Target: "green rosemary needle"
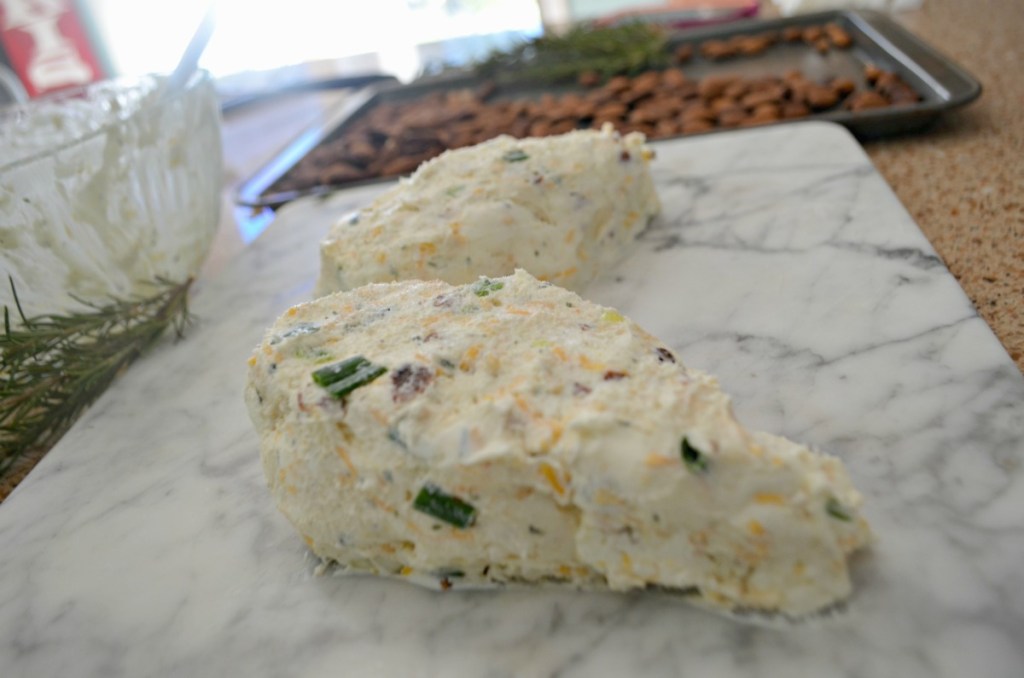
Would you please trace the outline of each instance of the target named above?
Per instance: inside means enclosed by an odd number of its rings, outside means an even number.
[[[640,23],[629,23],[618,26],[601,28],[579,25],[562,35],[543,35],[518,44],[507,50],[494,52],[472,65],[476,74],[503,82],[543,82],[554,83],[572,80],[585,71],[591,71],[603,78],[621,74],[636,74],[646,70],[663,68],[669,64],[671,55],[667,47],[668,33],[656,25]]]
[[[31,318],[25,317],[12,280],[11,287],[19,323],[16,327],[10,309],[5,305],[3,333],[0,337],[0,478],[30,449],[47,448],[55,444],[83,411],[103,393],[116,376],[156,342],[167,327],[172,326],[179,339],[191,318],[187,306],[188,292],[192,282],[190,278],[182,283],[160,279],[154,283],[155,293],[144,298],[125,300],[115,299],[103,305],[80,301],[89,309],[64,315],[50,314]]]

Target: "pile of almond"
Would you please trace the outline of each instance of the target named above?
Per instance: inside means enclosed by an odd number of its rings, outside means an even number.
[[[766,78],[716,74],[697,80],[688,78],[681,65],[693,57],[693,45],[683,45],[675,51],[677,67],[612,78],[602,84],[595,74],[583,73],[578,80],[583,91],[543,95],[535,99],[503,99],[490,83],[479,88],[437,91],[412,100],[378,103],[343,129],[339,137],[322,142],[267,192],[271,193],[343,184],[377,177],[406,174],[444,150],[472,145],[504,133],[517,137],[555,135],[582,128],[598,128],[608,122],[621,132],[640,131],[652,139],[774,123],[837,110],[859,111],[918,102],[921,97],[895,74],[868,64],[863,75],[868,87],[859,89],[853,80],[839,77],[816,83],[797,70]],[[702,57],[714,60],[754,55],[780,42],[803,42],[820,52],[851,47],[853,38],[835,23],[731,38],[726,41],[705,41],[695,46]]]

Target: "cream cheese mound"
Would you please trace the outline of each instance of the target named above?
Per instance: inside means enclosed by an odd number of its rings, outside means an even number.
[[[648,166],[652,153],[639,132],[621,136],[609,126],[600,131],[577,131],[554,137],[520,139],[504,135],[478,145],[447,152],[421,165],[416,172],[353,216],[337,222],[321,245],[321,269],[316,291],[321,295],[370,283],[410,279],[439,279],[456,285],[471,282],[481,275],[501,276],[522,267],[538,277],[578,291],[604,269],[621,258],[636,235],[660,209]]]
[[[712,377],[684,366],[655,338],[623,316],[519,270],[512,275],[455,287],[440,281],[375,284],[292,307],[270,329],[250,359],[246,401],[261,442],[262,463],[274,500],[315,554],[348,570],[403,578],[434,587],[559,583],[583,589],[665,589],[689,594],[688,600],[721,608],[804,614],[828,607],[852,593],[846,556],[870,542],[869,528],[857,511],[861,501],[840,461],[781,438],[746,431],[733,416],[729,400]]]

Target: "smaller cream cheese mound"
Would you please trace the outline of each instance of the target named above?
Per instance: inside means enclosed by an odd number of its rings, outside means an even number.
[[[652,587],[687,593],[694,602],[728,609],[753,609],[799,615],[827,607],[851,594],[846,556],[870,541],[869,528],[857,511],[861,501],[840,461],[778,437],[747,432],[733,417],[730,403],[713,378],[684,366],[656,339],[612,309],[586,302],[574,294],[519,270],[513,275],[456,287],[439,281],[374,284],[293,307],[275,323],[251,358],[246,400],[261,441],[262,464],[274,499],[316,554],[350,571],[377,573],[440,588],[548,583],[621,591]]]
[[[358,213],[335,224],[321,245],[321,269],[317,287],[318,295],[355,288],[368,283],[410,279],[439,279],[456,285],[472,282],[480,275],[501,276],[523,267],[539,278],[578,290],[623,256],[633,238],[660,209],[648,166],[652,154],[639,132],[621,136],[609,126],[600,131],[577,131],[559,136],[523,139],[501,136],[478,145],[447,152],[431,160]]]

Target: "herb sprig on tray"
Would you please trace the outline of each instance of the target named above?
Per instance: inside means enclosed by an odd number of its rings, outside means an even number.
[[[187,306],[188,294],[192,282],[190,278],[182,283],[159,279],[154,283],[155,293],[144,298],[127,300],[117,299],[101,305],[78,300],[89,310],[62,315],[50,314],[29,318],[23,312],[14,284],[10,281],[17,316],[5,305],[3,332],[0,336],[0,478],[24,455],[34,449],[45,449],[56,443],[82,412],[104,392],[116,376],[154,344],[168,327],[173,327],[178,339],[191,319]]]
[[[493,52],[472,67],[478,75],[504,82],[521,81],[556,83],[574,79],[584,72],[593,72],[604,78],[614,75],[639,73],[646,70],[667,67],[672,56],[667,48],[667,33],[655,24],[629,23],[619,26],[604,28],[596,28],[584,25],[575,26],[563,35],[542,35],[506,50]]]

